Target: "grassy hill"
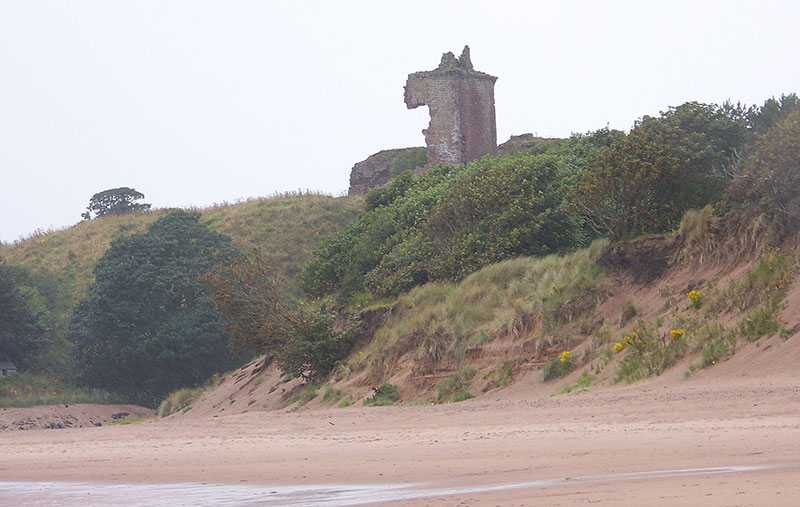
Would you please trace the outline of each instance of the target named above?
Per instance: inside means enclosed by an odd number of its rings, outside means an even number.
[[[708,209],[687,213],[678,232],[612,244],[604,239],[574,253],[541,258],[521,257],[487,266],[459,282],[433,282],[415,288],[398,298],[370,331],[359,338],[352,352],[322,384],[303,384],[299,378],[288,383],[275,366],[262,357],[230,375],[208,393],[179,393],[187,397],[172,410],[186,410],[189,417],[245,410],[272,410],[303,405],[322,407],[353,404],[425,404],[457,401],[484,394],[496,399],[501,390],[518,383],[511,391],[555,395],[587,390],[594,386],[620,384],[668,374],[677,379],[716,369],[736,376],[753,350],[772,351],[762,362],[778,373],[792,371],[800,346],[800,317],[795,310],[800,299],[800,256],[797,236],[778,238],[769,235],[762,216],[752,207],[721,218],[712,217]],[[381,310],[378,304],[362,312],[362,322]]]
[[[63,338],[70,313],[79,300],[85,295],[93,280],[92,268],[114,239],[126,235],[144,232],[147,226],[169,210],[153,210],[118,216],[108,216],[81,222],[70,228],[35,235],[12,244],[0,244],[0,258],[8,264],[22,270],[41,310],[46,313],[47,322],[54,345],[44,363],[54,370],[66,370],[67,345]],[[305,194],[251,199],[241,203],[220,205],[199,210],[202,216],[201,221],[217,231],[231,237],[235,246],[245,252],[257,248],[288,279],[292,279],[308,259],[312,250],[320,238],[339,230],[356,217],[363,207],[363,199],[359,197],[335,198],[323,195]]]

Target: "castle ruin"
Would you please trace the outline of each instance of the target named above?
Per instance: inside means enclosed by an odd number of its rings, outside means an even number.
[[[427,105],[430,112],[430,122],[428,128],[423,130],[426,142],[427,162],[415,168],[417,173],[435,164],[463,165],[486,154],[497,155],[497,149],[494,89],[495,77],[473,69],[469,47],[465,46],[460,58],[456,58],[452,52],[443,53],[438,69],[409,74],[405,88],[405,103],[409,109]],[[355,165],[351,170],[349,195],[364,194],[371,188],[386,184],[402,168],[408,165],[405,161],[414,157],[416,147],[398,150],[384,150]]]
[[[442,164],[462,165],[483,155],[497,153],[497,142],[494,95],[494,84],[497,78],[488,74],[474,70],[471,62],[469,45],[465,47],[458,60],[451,51],[443,54],[439,67],[434,70],[409,74],[405,88],[405,102],[409,110],[424,105],[429,106],[431,120],[427,129],[423,130],[427,147],[427,166]]]

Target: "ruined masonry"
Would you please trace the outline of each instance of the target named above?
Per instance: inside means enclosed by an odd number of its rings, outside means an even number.
[[[428,105],[431,119],[428,128],[423,130],[427,147],[427,162],[415,170],[419,172],[435,164],[461,165],[487,154],[497,154],[494,84],[497,78],[488,74],[474,70],[470,58],[470,48],[466,45],[460,57],[456,58],[452,52],[443,53],[438,69],[409,74],[405,88],[405,103],[409,109]],[[396,158],[409,155],[406,151],[411,149],[381,151],[356,165],[351,170],[349,195],[364,194],[371,188],[385,184],[394,175],[397,164]]]
[[[470,47],[466,46],[458,59],[450,52],[443,54],[439,67],[435,70],[410,74],[405,87],[405,102],[409,110],[424,105],[429,105],[431,120],[429,126],[424,132],[427,148],[428,166],[439,164],[464,164],[486,154],[497,154],[494,88],[496,77],[474,70],[470,58]]]

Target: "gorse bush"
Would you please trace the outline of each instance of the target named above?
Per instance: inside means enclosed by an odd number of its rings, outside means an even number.
[[[727,106],[708,105],[690,102],[677,107],[671,108],[657,117],[646,116],[637,122],[629,134],[615,136],[613,142],[592,161],[590,170],[583,172],[570,194],[572,201],[585,220],[599,233],[615,239],[631,238],[644,233],[666,232],[676,228],[685,210],[701,207],[722,197],[728,183],[721,175],[732,154],[746,142],[747,124],[744,109]]]
[[[335,293],[346,299],[354,293],[367,289],[379,296],[396,295],[431,280],[459,280],[489,264],[520,255],[542,255],[569,251],[588,244],[593,236],[568,206],[562,188],[573,184],[592,158],[608,141],[610,133],[602,131],[552,143],[543,151],[524,152],[502,157],[483,157],[464,168],[443,166],[433,167],[415,179],[409,172],[398,176],[385,187],[372,190],[367,196],[365,212],[344,231],[323,242],[301,274],[304,289],[311,295],[317,297]]]

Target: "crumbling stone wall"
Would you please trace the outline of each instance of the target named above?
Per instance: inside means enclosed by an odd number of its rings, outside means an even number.
[[[457,60],[452,52],[443,54],[439,67],[433,71],[417,72],[409,75],[405,88],[405,102],[409,110],[424,105],[429,105],[431,120],[428,128],[423,131],[427,143],[427,166],[440,163],[457,165],[464,164],[485,154],[497,154],[494,88],[496,77],[474,70],[471,62],[469,46],[465,46],[461,55]]]
[[[364,195],[372,188],[385,185],[392,177],[406,170],[420,171],[425,164],[425,148],[419,147],[414,147],[379,151],[364,160],[355,164],[351,170],[350,177],[349,195]],[[417,159],[422,161],[416,163]]]
[[[496,77],[474,70],[470,58],[470,48],[466,45],[458,60],[452,52],[445,53],[438,68],[432,71],[418,72],[409,75],[405,88],[405,102],[410,109],[425,105],[429,106],[431,119],[429,127],[422,131],[425,135],[427,160],[423,160],[420,166],[413,164],[409,165],[408,161],[420,159],[417,148],[412,148],[381,151],[354,165],[351,171],[349,194],[365,194],[369,189],[384,185],[401,170],[409,169],[420,172],[432,165],[441,163],[456,165],[464,164],[485,154],[497,154],[494,88]]]

